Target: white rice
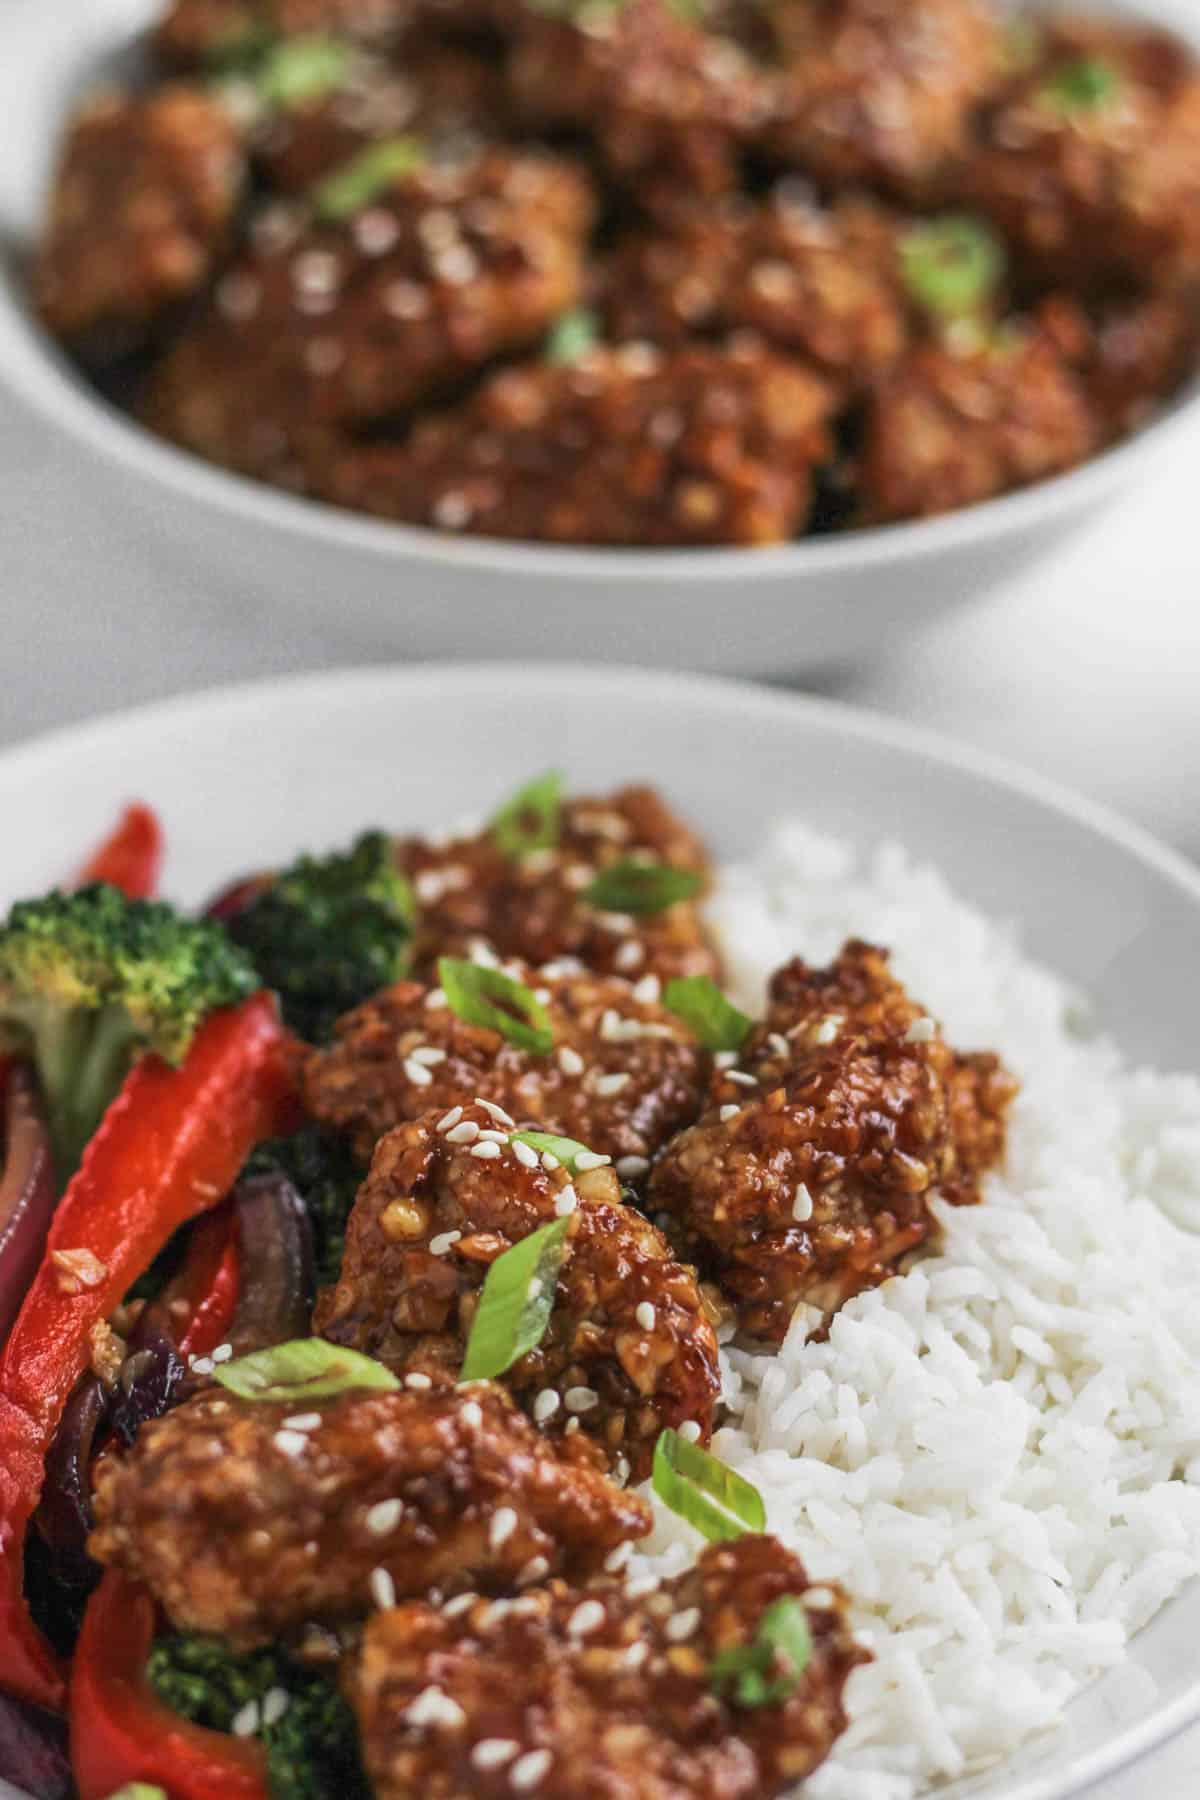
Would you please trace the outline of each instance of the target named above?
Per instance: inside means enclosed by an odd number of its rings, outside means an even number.
[[[985,1768],[1058,1720],[1071,1693],[1124,1656],[1128,1640],[1200,1565],[1200,1244],[1173,1224],[1200,1227],[1200,1082],[1129,1071],[1111,1045],[1083,1035],[1073,995],[1021,955],[1013,935],[956,899],[939,876],[889,845],[868,859],[789,824],[755,863],[725,870],[712,909],[743,1005],[759,1002],[767,975],[794,953],[825,962],[851,934],[892,948],[895,971],[961,1048],[996,1048],[1022,1080],[1005,1167],[978,1208],[937,1207],[946,1232],[941,1253],[843,1308],[826,1343],[807,1344],[801,1318],[778,1355],[723,1354],[729,1420],[713,1447],[762,1490],[772,1530],[801,1555],[814,1579],[843,1581],[877,1660],[851,1678],[849,1731],[805,1791],[810,1800],[909,1800],[934,1783]],[[695,1556],[698,1539],[661,1507],[650,1555],[633,1559],[631,1573],[672,1573]]]

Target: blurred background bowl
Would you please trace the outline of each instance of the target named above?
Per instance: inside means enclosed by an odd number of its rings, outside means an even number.
[[[1148,479],[1155,462],[1200,430],[1200,378],[1139,436],[1067,475],[943,518],[758,550],[588,550],[465,538],[381,522],[274,491],[212,467],[153,437],[90,389],[31,315],[24,292],[24,261],[38,225],[60,134],[73,98],[100,75],[113,73],[162,4],[154,0],[4,0],[0,15],[0,114],[5,120],[5,153],[0,172],[0,379],[51,427],[88,453],[87,464],[115,507],[129,507],[131,526],[166,535],[194,568],[281,612],[299,608],[336,618],[402,654],[588,658],[747,673],[793,674],[880,653],[924,619],[977,597],[1052,549],[1116,493]],[[1117,6],[1077,0],[1068,10],[1115,12],[1168,25],[1200,50],[1200,9],[1195,0],[1149,0]]]

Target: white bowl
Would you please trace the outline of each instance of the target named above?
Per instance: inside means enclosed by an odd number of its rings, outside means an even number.
[[[1197,418],[1198,382],[1141,436],[1064,477],[946,518],[761,550],[623,551],[556,548],[459,537],[372,520],[250,483],[172,448],[102,401],[70,366],[27,310],[21,257],[35,233],[60,132],[73,96],[161,10],[161,0],[5,0],[0,15],[0,115],[5,121],[5,153],[0,166],[0,231],[10,250],[0,274],[0,380],[89,458],[88,472],[107,483],[114,505],[135,504],[145,523],[173,538],[192,563],[284,610],[299,604],[338,617],[403,653],[539,657],[572,656],[731,671],[787,673],[884,649],[920,620],[974,597],[1048,550],[1118,489],[1141,480]],[[1191,0],[1129,0],[1119,10],[1170,25],[1200,49],[1200,11]]]
[[[121,800],[142,795],[161,811],[169,833],[169,891],[195,903],[233,874],[344,838],[360,825],[421,826],[484,807],[539,767],[559,766],[582,788],[638,777],[655,779],[726,857],[754,849],[775,817],[794,813],[863,847],[893,836],[938,865],[958,890],[994,915],[1019,921],[1029,951],[1079,985],[1130,1055],[1164,1067],[1200,1069],[1200,1026],[1193,985],[1178,974],[1200,966],[1200,873],[1129,826],[1047,785],[921,734],[837,706],[709,680],[620,671],[443,665],[424,669],[334,674],[225,691],[132,713],[60,734],[0,756],[0,811],[6,847],[0,906],[63,877]],[[1134,1642],[1130,1659],[1072,1703],[1065,1728],[985,1777],[940,1790],[941,1800],[1065,1800],[1200,1717],[1200,1582],[1194,1582]]]

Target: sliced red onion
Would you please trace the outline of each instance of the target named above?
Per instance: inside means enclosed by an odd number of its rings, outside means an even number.
[[[3,1103],[3,1173],[0,1177],[0,1346],[6,1339],[40,1263],[57,1196],[49,1137],[36,1082],[31,1071],[23,1063],[8,1064]]]
[[[237,1356],[309,1334],[315,1285],[312,1236],[306,1208],[293,1184],[282,1174],[271,1173],[244,1179],[237,1184],[232,1194],[239,1249],[240,1293],[229,1339]]]
[[[219,892],[203,909],[203,918],[225,922],[242,912],[267,889],[271,886],[274,878],[268,874],[258,874],[242,878]]]
[[[66,1734],[62,1723],[47,1715],[0,1693],[0,1776],[39,1800],[63,1800],[71,1791],[71,1772],[66,1750]]]

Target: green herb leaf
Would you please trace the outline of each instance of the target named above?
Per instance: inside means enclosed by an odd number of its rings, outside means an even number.
[[[152,1784],[136,1781],[124,1785],[109,1796],[107,1800],[169,1800],[166,1792],[162,1787]]]
[[[538,1131],[524,1130],[511,1134],[510,1141],[520,1141],[534,1149],[538,1154],[549,1153],[571,1174],[577,1173],[577,1158],[584,1154],[590,1154],[588,1147],[572,1139]]]
[[[663,999],[664,1006],[679,1018],[708,1049],[718,1052],[739,1050],[752,1027],[752,1021],[732,1004],[712,979],[706,975],[672,979],[667,983]]]
[[[710,1665],[709,1678],[713,1691],[748,1709],[781,1703],[795,1692],[812,1655],[812,1638],[803,1602],[792,1596],[782,1596],[762,1614],[755,1638],[747,1645],[719,1653]]]
[[[562,315],[548,334],[544,351],[545,361],[555,364],[572,364],[595,346],[600,336],[599,321],[595,312],[589,308],[577,307]]]
[[[561,831],[561,800],[563,777],[559,771],[549,771],[519,789],[496,814],[488,829],[497,847],[508,859],[519,860],[534,851],[555,847],[559,842]]]
[[[460,1379],[464,1381],[498,1377],[541,1341],[553,1309],[558,1275],[564,1258],[571,1219],[569,1215],[544,1226],[503,1253],[488,1269],[466,1348]]]
[[[673,1428],[661,1431],[654,1450],[652,1482],[655,1493],[673,1511],[695,1527],[711,1542],[735,1539],[747,1531],[758,1533],[765,1529],[765,1507],[758,1490],[708,1451],[682,1438]]]
[[[351,64],[352,53],[348,45],[333,38],[311,35],[286,39],[268,51],[255,76],[255,85],[267,105],[287,110],[318,98],[343,86]]]
[[[695,897],[704,889],[704,879],[699,873],[665,864],[622,859],[602,869],[582,894],[583,900],[599,910],[639,915],[659,913],[677,902]]]
[[[336,223],[348,219],[368,205],[389,187],[396,178],[411,173],[423,163],[424,155],[421,145],[411,137],[394,137],[371,145],[324,179],[312,189],[310,198],[316,215],[327,222]]]
[[[994,294],[1004,276],[1007,260],[1003,245],[983,222],[967,215],[948,215],[911,229],[901,239],[899,252],[902,277],[910,294],[917,303],[943,318],[954,318],[980,311]]]
[[[538,1055],[548,1055],[554,1045],[549,1016],[532,991],[499,970],[466,960],[442,957],[438,963],[438,978],[452,1012],[465,1022],[493,1029],[517,1046]]]
[[[377,1360],[319,1338],[292,1340],[214,1367],[213,1377],[233,1393],[246,1400],[298,1402],[332,1397],[356,1389],[396,1390],[401,1385],[396,1377]]]
[[[1042,89],[1043,96],[1049,104],[1067,115],[1095,112],[1108,105],[1116,98],[1122,85],[1119,72],[1112,64],[1099,57],[1082,57],[1064,65],[1051,76]]]

